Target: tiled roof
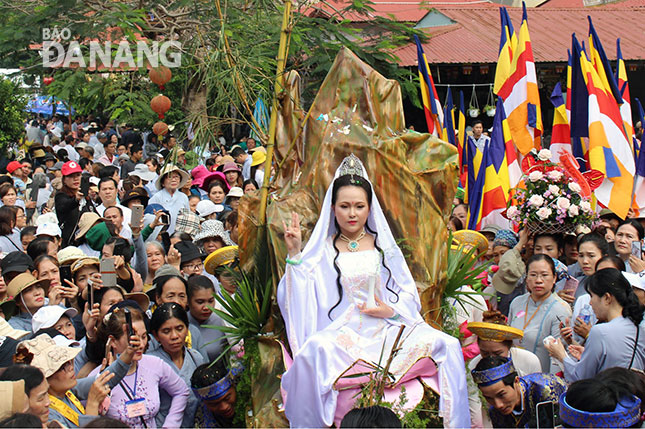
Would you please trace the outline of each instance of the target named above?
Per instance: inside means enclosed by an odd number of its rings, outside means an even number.
[[[587,15],[591,16],[609,58],[616,59],[616,39],[621,37],[621,49],[625,60],[645,60],[645,51],[642,47],[642,36],[645,32],[644,7],[637,2],[645,4],[644,0],[628,0],[616,4],[594,7],[559,9],[544,7],[528,9],[528,21],[534,55],[536,62],[567,62],[567,49],[571,47],[571,34],[575,32],[581,41],[587,41],[588,27]],[[431,37],[423,47],[429,63],[495,63],[498,57],[500,21],[498,8],[466,8],[443,6],[435,8],[457,24],[423,29]],[[395,51],[401,66],[413,66],[417,64],[416,45],[410,44]],[[515,30],[519,30],[522,12],[520,8],[508,8]],[[574,1],[572,0],[549,0],[553,1]]]

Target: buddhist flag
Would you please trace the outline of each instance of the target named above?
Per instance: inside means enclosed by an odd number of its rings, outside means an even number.
[[[467,133],[466,132],[466,119],[464,99],[464,95],[462,91],[460,91],[460,100],[457,123],[458,130],[457,141],[457,145],[459,153],[460,177],[460,185],[464,187],[467,180],[466,172],[467,168],[466,146]]]
[[[635,216],[641,216],[645,215],[645,150],[642,150],[642,139],[640,143],[634,137],[634,148],[636,157],[636,173],[634,179],[634,185],[632,207]],[[642,127],[645,123],[645,115],[641,104],[638,98],[635,98],[635,102],[641,124]]]
[[[622,54],[620,44],[620,38],[616,40],[617,47],[617,64],[615,77],[622,100],[622,104],[620,104],[620,110],[625,129],[626,135],[632,144],[635,139],[633,127],[631,105],[629,87],[625,64]]]
[[[595,195],[598,201],[623,219],[627,216],[631,201],[631,191],[634,181],[635,165],[630,142],[626,136],[618,103],[607,80],[602,78],[585,53],[573,34],[573,62],[578,64],[586,86],[588,113],[587,119],[588,125],[588,151],[589,167],[605,174],[605,179],[599,188],[595,190]],[[572,122],[574,110],[572,105]],[[580,93],[574,96],[580,97]]]
[[[466,136],[466,147],[464,148],[467,168],[467,178],[464,191],[464,202],[470,205],[472,201],[477,201],[481,199],[481,191],[477,191],[476,182],[479,174],[479,170],[481,166],[483,155],[482,151],[478,150],[473,139]]]
[[[501,30],[499,52],[498,63],[497,61],[494,84],[494,92],[497,93],[512,73],[513,53],[517,45],[517,37],[514,31],[511,20],[505,7],[501,7],[500,10]]]
[[[478,173],[473,192],[474,197],[470,205],[469,229],[479,230],[488,225],[493,224],[507,228],[509,224],[508,220],[501,215],[506,209],[506,205],[510,189],[509,164],[507,154],[507,142],[511,145],[512,153],[515,154],[515,149],[505,135],[508,131],[508,127],[505,123],[505,114],[502,100],[498,98],[491,139],[486,145],[483,153],[481,166]],[[516,155],[513,159],[519,171]],[[516,182],[522,176],[520,171]]]
[[[455,122],[454,117],[454,105],[452,97],[452,93],[450,87],[447,90],[447,96],[446,103],[444,107],[443,135],[443,139],[448,142],[456,146],[458,146],[457,144],[454,125]]]
[[[564,151],[572,153],[570,131],[569,122],[567,117],[567,113],[560,82],[558,82],[555,87],[551,95],[550,100],[554,107],[554,114],[550,149],[552,153],[552,160],[555,164],[559,162],[559,152]]]
[[[418,64],[418,69],[420,81],[420,86],[424,110],[429,133],[433,135],[441,138],[443,118],[443,114],[434,83],[427,60],[420,41],[415,34],[415,41],[417,46]]]
[[[523,156],[533,149],[539,149],[541,145],[542,123],[539,94],[532,47],[529,33],[526,7],[523,2],[523,13],[522,24],[520,28],[517,46],[513,53],[513,61],[511,65],[511,74],[503,83],[497,92],[498,96],[504,100],[504,106],[513,141]]]
[[[611,66],[600,40],[594,27],[590,16],[588,16],[589,26],[589,48],[588,57],[591,63],[597,72],[600,79],[604,87],[609,88],[616,101],[618,104],[622,103],[622,99],[618,85],[613,73]]]

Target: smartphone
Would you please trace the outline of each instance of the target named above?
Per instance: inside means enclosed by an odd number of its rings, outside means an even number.
[[[111,338],[108,338],[105,345],[105,358],[109,360],[109,356],[112,351],[111,346]]]
[[[164,225],[169,225],[170,221],[169,215],[167,213],[163,213],[159,218],[159,221]]]
[[[90,285],[86,286],[89,288],[88,294],[89,302],[89,307],[90,313],[93,309],[94,299],[94,287]]]
[[[107,258],[103,258],[100,262],[100,268],[101,278],[103,283],[103,287],[112,287],[117,286],[117,281],[115,265],[114,259],[112,256]]]
[[[127,332],[128,338],[128,342],[130,342],[130,336],[131,338],[134,334],[134,330],[133,330],[131,313],[128,308],[124,308],[124,312],[126,321]]]
[[[141,222],[141,220],[143,216],[144,209],[143,205],[135,204],[131,207],[132,214],[131,215],[131,224],[134,228],[138,228]]]
[[[551,401],[544,401],[536,404],[537,428],[555,428],[555,414],[554,403]]]
[[[72,276],[71,266],[69,265],[61,265],[59,269],[59,273],[61,282],[61,285],[65,287],[69,287],[67,282],[64,281],[67,280],[71,282],[73,281]]]
[[[169,252],[171,245],[170,237],[167,231],[164,231],[159,234],[161,238],[162,245],[166,254]]]
[[[642,260],[642,246],[640,241],[632,241],[631,246],[631,254],[637,258]]]
[[[568,277],[564,285],[562,290],[568,293],[574,293],[574,295],[578,287],[579,283],[577,279],[573,277]]]

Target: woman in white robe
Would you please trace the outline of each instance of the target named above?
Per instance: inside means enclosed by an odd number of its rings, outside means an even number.
[[[405,326],[400,350],[393,360],[390,369],[396,385],[417,377],[433,376],[438,368],[438,384],[440,392],[440,411],[446,427],[470,427],[464,362],[458,340],[425,324],[419,312],[421,307],[415,283],[403,256],[394,239],[360,160],[352,155],[344,160],[326,194],[319,219],[304,250],[300,253],[301,239],[298,215],[294,213],[289,225],[285,225],[285,240],[289,254],[286,271],[278,287],[278,300],[285,323],[294,363],[282,377],[282,387],[286,393],[285,411],[292,427],[329,427],[333,424],[338,393],[334,386],[345,372],[352,369],[362,372],[366,366],[360,362],[378,363],[383,349],[383,366],[401,325]],[[374,288],[374,301],[370,299],[371,284]]]

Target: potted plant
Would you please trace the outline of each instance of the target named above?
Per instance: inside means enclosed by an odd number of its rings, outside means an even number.
[[[496,113],[496,106],[494,105],[486,105],[483,110],[484,110],[484,113],[489,117],[494,117]]]

